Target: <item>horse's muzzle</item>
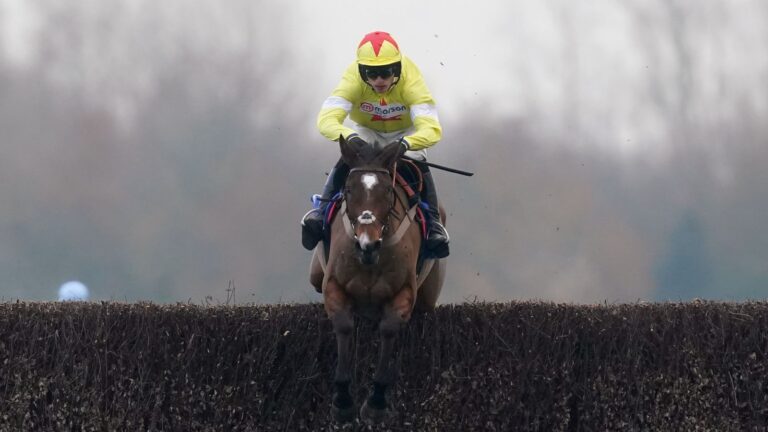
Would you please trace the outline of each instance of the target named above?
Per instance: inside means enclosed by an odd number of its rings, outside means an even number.
[[[378,239],[378,240],[370,242],[364,242],[358,241],[355,243],[358,251],[360,262],[365,265],[373,265],[378,263],[379,255],[379,251],[382,245],[382,239]]]

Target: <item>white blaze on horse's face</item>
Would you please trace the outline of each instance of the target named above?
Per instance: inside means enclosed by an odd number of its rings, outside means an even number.
[[[376,184],[378,183],[378,179],[376,175],[374,174],[366,174],[362,176],[362,182],[365,186],[367,191],[371,191]]]

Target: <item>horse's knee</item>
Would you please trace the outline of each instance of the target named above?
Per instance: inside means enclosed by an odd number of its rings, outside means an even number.
[[[387,315],[380,321],[379,326],[379,333],[382,338],[392,338],[396,336],[405,324],[405,321],[401,319],[395,315]]]
[[[354,320],[352,317],[351,313],[339,312],[330,317],[335,334],[346,336],[351,335],[354,328]]]
[[[383,317],[379,325],[379,330],[382,337],[394,337],[400,330],[410,319],[415,301],[415,297],[410,289],[404,289],[395,297],[387,308]]]
[[[404,322],[406,322],[410,319],[416,298],[414,292],[410,288],[406,288],[396,295],[391,304],[391,309],[398,318]]]
[[[350,310],[347,306],[346,308],[341,308],[328,313],[328,316],[331,322],[334,331],[337,335],[346,336],[351,335],[354,328],[354,319]]]
[[[351,334],[354,326],[354,319],[352,315],[350,302],[348,296],[334,280],[329,280],[326,284],[323,294],[324,296],[324,304],[327,315],[331,321],[336,334],[345,335]]]

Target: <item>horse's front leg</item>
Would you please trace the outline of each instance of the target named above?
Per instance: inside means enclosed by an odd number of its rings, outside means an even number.
[[[374,375],[373,390],[361,410],[361,415],[364,419],[376,422],[383,421],[387,417],[388,406],[386,398],[386,391],[395,381],[397,371],[394,365],[393,351],[396,339],[401,329],[410,319],[416,297],[414,290],[410,287],[405,287],[392,301],[385,306],[383,317],[379,325],[379,331],[381,340],[378,364]]]
[[[343,422],[348,422],[354,419],[356,411],[349,389],[351,381],[351,363],[352,351],[351,342],[354,325],[354,320],[351,310],[351,304],[347,295],[335,279],[330,278],[323,291],[325,310],[332,323],[337,342],[338,359],[334,379],[334,393],[331,410],[336,421]]]

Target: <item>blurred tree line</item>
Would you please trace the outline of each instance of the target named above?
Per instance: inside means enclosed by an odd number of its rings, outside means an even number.
[[[265,10],[242,0],[223,6],[211,1],[178,15],[181,0],[147,7],[147,2],[88,1],[72,4],[41,0],[35,3],[40,30],[32,41],[36,55],[24,64],[0,56],[0,266],[2,298],[52,299],[60,282],[82,279],[100,299],[174,301],[224,298],[231,280],[237,288],[239,301],[317,301],[305,278],[310,255],[300,247],[298,222],[337,156],[334,144],[325,142],[314,130],[314,118],[323,98],[309,98],[302,66],[287,45],[291,17],[283,9]],[[454,247],[443,300],[537,298],[586,302],[703,297],[729,299],[763,297],[768,276],[768,234],[761,226],[768,217],[766,162],[768,62],[760,44],[765,40],[768,6],[761,5],[746,24],[736,5],[721,1],[630,2],[618,7],[630,29],[630,64],[621,66],[611,53],[600,56],[579,38],[590,17],[585,11],[554,0],[547,4],[563,31],[558,110],[550,111],[535,89],[524,94],[527,108],[514,114],[488,112],[483,108],[493,95],[479,95],[462,116],[443,115],[446,137],[432,160],[478,172],[472,179],[436,173],[440,194],[449,210],[448,226]],[[607,92],[593,76],[597,57],[610,66],[610,58],[631,78]],[[632,139],[642,141],[637,152],[613,151]]]

